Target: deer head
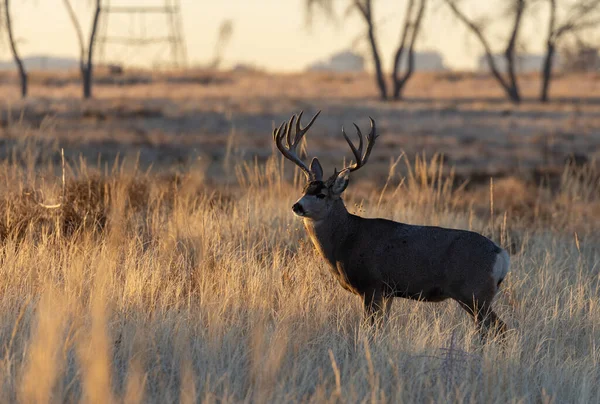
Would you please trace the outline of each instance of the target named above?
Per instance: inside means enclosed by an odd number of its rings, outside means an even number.
[[[320,113],[320,110],[310,121],[306,127],[301,127],[302,111],[299,116],[293,115],[288,122],[284,122],[274,130],[273,137],[279,151],[288,159],[296,164],[306,175],[307,183],[304,189],[304,194],[292,207],[295,214],[302,217],[318,221],[325,219],[340,199],[342,194],[348,185],[350,173],[359,169],[366,164],[377,137],[375,123],[370,117],[371,130],[367,136],[363,136],[358,126],[354,123],[359,139],[358,149],[351,141],[342,126],[342,133],[348,144],[355,158],[355,163],[339,171],[335,170],[333,174],[327,180],[323,181],[323,169],[317,158],[313,158],[309,167],[299,158],[296,152],[297,147]],[[365,137],[367,141],[367,149],[363,152]],[[295,123],[294,135],[291,133]],[[285,137],[286,145],[282,144]]]

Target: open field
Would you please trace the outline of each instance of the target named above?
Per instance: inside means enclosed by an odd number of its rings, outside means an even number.
[[[0,402],[355,402],[444,402],[529,403],[600,402],[600,172],[594,159],[600,152],[600,102],[592,97],[576,104],[564,100],[545,106],[527,102],[519,108],[503,102],[489,79],[417,77],[406,102],[386,105],[377,101],[367,77],[233,75],[214,72],[207,84],[196,76],[154,78],[155,82],[121,87],[97,87],[98,99],[81,103],[76,86],[67,75],[61,87],[32,85],[33,98],[23,104],[4,86],[12,112],[3,111],[0,218]],[[345,200],[350,212],[408,222],[471,229],[489,236],[512,253],[511,271],[494,306],[512,330],[505,347],[495,342],[481,346],[469,317],[453,302],[430,304],[396,300],[389,325],[379,331],[360,326],[360,302],[337,285],[289,209],[300,193],[297,175],[272,152],[270,126],[300,109],[324,111],[308,138],[309,153],[319,154],[329,170],[350,154],[338,131],[341,123],[366,125],[368,114],[376,119],[382,134],[365,169],[351,182]],[[600,93],[598,77],[557,80],[556,91],[564,99]],[[587,155],[589,164],[564,166],[564,159],[571,151]],[[66,148],[65,184],[61,179],[60,146]],[[536,89],[534,78],[523,83],[528,95]],[[462,181],[468,177],[479,178],[472,187]],[[444,166],[435,152],[446,155]]]
[[[308,116],[320,109],[324,110],[309,138],[309,152],[317,153],[329,171],[345,155],[350,155],[340,132],[341,125],[351,126],[351,121],[366,126],[370,115],[375,119],[382,134],[379,147],[374,150],[369,176],[385,181],[390,160],[405,152],[409,155],[442,153],[459,175],[497,176],[515,175],[521,178],[531,178],[537,170],[562,169],[566,155],[573,153],[584,154],[590,160],[600,154],[600,75],[567,75],[556,78],[551,87],[554,101],[546,105],[527,100],[519,108],[505,101],[496,83],[489,76],[463,73],[428,74],[416,75],[407,88],[405,103],[383,103],[377,100],[373,79],[366,75],[305,74],[271,75],[254,72],[201,72],[154,74],[139,72],[117,77],[99,76],[95,100],[81,101],[77,74],[32,76],[31,100],[21,102],[12,76],[0,77],[0,93],[5,101],[0,122],[6,128],[0,132],[3,140],[22,138],[24,124],[34,135],[55,139],[65,148],[68,156],[82,154],[95,162],[99,152],[106,159],[114,158],[116,152],[133,156],[139,152],[141,166],[166,167],[176,165],[187,167],[201,160],[209,175],[223,182],[232,178],[222,170],[225,162],[256,158],[263,162],[271,153],[271,127],[303,109]],[[523,95],[532,99],[537,95],[540,80],[533,76],[521,77]],[[17,121],[24,123],[15,130],[10,130],[10,123]]]

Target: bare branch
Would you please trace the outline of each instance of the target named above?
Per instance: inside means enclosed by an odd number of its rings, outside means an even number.
[[[307,26],[312,25],[313,15],[316,8],[320,9],[326,16],[329,20],[335,20],[336,18],[334,11],[333,4],[333,0],[304,0],[305,10],[305,21]]]
[[[87,60],[87,70],[91,69],[93,56],[93,49],[95,44],[95,40],[99,18],[101,10],[101,0],[96,0],[94,15],[90,34],[88,47]]]
[[[395,81],[397,80],[397,72],[399,71],[401,59],[404,52],[405,47],[410,26],[411,18],[414,6],[414,0],[409,0],[406,12],[401,36],[400,43],[397,49],[394,60],[394,65],[392,74]]]
[[[600,11],[600,0],[584,0],[573,5],[573,6],[569,11],[569,15],[564,22],[555,28],[553,36],[554,36],[554,40],[558,40],[561,36],[569,32],[579,31],[594,27],[598,20],[598,16],[594,16],[592,13]],[[556,0],[548,0],[555,5],[550,7],[556,8]]]
[[[540,101],[547,102],[549,98],[549,89],[552,76],[553,60],[559,41],[567,34],[578,36],[581,31],[596,28],[600,25],[600,0],[581,0],[571,5],[567,12],[567,16],[562,23],[557,23],[557,16],[558,0],[548,0],[550,9],[548,33],[546,40],[546,50],[542,70],[542,83],[540,95]]]
[[[83,72],[83,94],[84,98],[92,98],[93,66],[93,53],[94,47],[96,40],[96,36],[101,9],[101,0],[95,0],[95,7],[93,19],[91,28],[87,50],[87,60],[85,64],[85,69]]]
[[[22,97],[26,97],[28,90],[28,76],[26,70],[19,53],[16,44],[16,39],[14,35],[11,16],[10,11],[10,0],[4,0],[5,23],[9,39],[10,46],[13,57],[18,69],[21,83],[21,93]]]
[[[350,0],[348,8],[346,10],[346,15],[351,10],[357,10],[361,15],[367,26],[367,34],[371,50],[372,58],[376,74],[376,80],[379,90],[381,99],[387,99],[387,85],[384,77],[383,72],[379,48],[376,37],[372,6],[372,0]],[[307,19],[309,23],[313,10],[318,7],[325,12],[328,17],[334,20],[333,0],[305,0],[304,3],[308,14]]]
[[[517,84],[516,75],[510,70],[514,69],[514,53],[519,29],[522,19],[525,4],[525,0],[514,0],[515,12],[515,17],[511,34],[504,54],[509,66],[509,73],[508,80],[501,74],[494,59],[491,47],[483,33],[482,27],[477,25],[473,20],[469,19],[463,11],[457,6],[457,0],[444,0],[456,17],[467,26],[467,27],[476,37],[484,48],[485,55],[491,72],[511,100],[515,102],[520,102],[520,96]]]
[[[92,23],[87,46],[86,45],[82,28],[80,23],[70,1],[71,0],[62,0],[67,10],[78,39],[80,54],[80,68],[83,84],[83,94],[84,98],[90,98],[91,94],[93,71],[93,51],[96,40],[96,36],[101,10],[101,0],[94,0],[94,10]]]
[[[373,61],[376,73],[376,79],[378,87],[380,91],[380,95],[383,100],[387,99],[387,85],[383,73],[379,49],[375,33],[375,29],[373,20],[372,5],[372,0],[367,0],[363,3],[358,0],[354,0],[354,3],[363,16],[364,19],[367,25],[368,36],[372,54]]]
[[[84,65],[85,55],[86,49],[85,51],[85,46],[83,32],[75,11],[72,6],[69,0],[63,0],[66,9],[73,26],[76,32],[77,37],[80,50],[80,58],[79,56],[80,64],[80,69],[82,73],[85,67]]]
[[[357,9],[358,9],[365,19],[366,20],[370,20],[371,18],[371,2],[370,0],[366,0],[366,3],[364,4],[359,0],[354,0],[354,4]]]
[[[514,92],[518,93],[517,81],[515,69],[515,48],[522,19],[525,8],[525,0],[515,0],[514,9],[514,21],[512,31],[505,52],[505,57],[507,61],[507,69],[511,84]]]
[[[556,0],[549,0],[550,6],[549,23],[546,41],[546,52],[542,68],[542,82],[540,96],[540,102],[547,102],[550,82],[551,78],[553,60],[556,48],[555,41],[556,9],[557,7]]]
[[[426,5],[426,0],[420,0],[419,8],[413,23],[410,19],[413,9],[413,0],[411,0],[407,8],[407,15],[405,21],[404,31],[402,35],[401,43],[395,55],[394,66],[392,74],[392,78],[394,83],[394,99],[399,99],[402,89],[411,76],[414,70],[414,48],[422,22]],[[404,52],[407,39],[407,33],[410,34],[407,63],[407,71],[400,77],[400,63]]]
[[[458,19],[464,23],[479,40],[484,49],[488,63],[492,73],[503,87],[507,90],[508,85],[498,70],[492,55],[492,49],[484,35],[481,28],[472,21],[468,19],[466,15],[459,9],[454,0],[445,0],[448,5]]]
[[[550,41],[554,35],[555,31],[556,21],[556,12],[557,7],[556,0],[549,0],[550,6],[550,14],[548,32],[547,41]]]

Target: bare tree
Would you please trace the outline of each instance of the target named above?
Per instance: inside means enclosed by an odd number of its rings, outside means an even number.
[[[391,75],[393,86],[392,93],[393,99],[400,99],[402,91],[414,71],[414,48],[420,29],[423,18],[427,0],[408,0],[400,42],[393,58],[393,67]],[[358,10],[367,27],[367,37],[369,42],[375,73],[377,86],[380,94],[380,99],[388,100],[388,89],[383,70],[378,42],[376,35],[376,23],[374,17],[372,0],[352,0],[349,5],[348,10]],[[319,6],[330,20],[334,18],[333,7],[333,0],[306,0],[306,6],[310,17],[313,6]],[[401,74],[401,60],[406,55],[407,61],[407,67],[405,72]]]
[[[427,1],[425,0],[418,0],[419,5],[415,17],[413,14],[415,0],[409,0],[406,11],[404,24],[400,42],[394,57],[394,64],[392,74],[393,88],[393,96],[396,100],[400,99],[405,85],[412,75],[415,66],[414,59],[414,47],[422,22]],[[408,45],[407,66],[406,71],[402,75],[400,71],[401,61]]]
[[[12,21],[10,11],[10,0],[4,0],[5,23],[11,50],[15,63],[17,66],[19,74],[21,86],[21,94],[24,99],[27,95],[28,91],[28,75],[25,69],[24,65],[17,48],[15,36],[13,30]]]
[[[517,78],[515,62],[516,60],[516,48],[519,32],[525,10],[526,0],[510,0],[509,9],[512,15],[512,20],[511,33],[505,48],[504,54],[504,58],[506,62],[506,77],[501,73],[494,58],[490,44],[484,33],[484,29],[482,25],[469,18],[458,6],[459,0],[444,0],[458,19],[465,24],[467,28],[471,31],[483,46],[487,61],[491,72],[503,89],[510,100],[516,103],[520,103],[521,99]]]
[[[101,11],[101,0],[95,0],[93,18],[87,46],[86,45],[82,29],[76,14],[69,0],[63,0],[68,13],[76,32],[80,49],[80,72],[82,77],[83,87],[83,97],[87,99],[92,97],[93,71],[93,50],[95,43],[99,18]]]
[[[376,79],[380,94],[381,99],[386,100],[387,98],[387,87],[384,76],[382,66],[377,40],[376,38],[373,17],[373,13],[372,0],[366,0],[362,1],[358,0],[354,0],[354,6],[359,10],[367,25],[367,31],[372,54],[372,57],[376,74]]]
[[[561,2],[558,0],[547,0],[550,8],[548,29],[546,41],[546,49],[542,69],[542,80],[540,96],[540,102],[547,102],[549,99],[549,89],[552,76],[553,64],[558,44],[567,34],[575,34],[590,29],[597,28],[600,24],[600,0],[580,0],[574,3],[568,2]],[[558,22],[558,15],[560,5],[567,6],[566,15],[563,22]]]

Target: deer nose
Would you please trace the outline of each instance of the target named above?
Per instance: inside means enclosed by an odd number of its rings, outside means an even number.
[[[295,203],[292,207],[293,212],[299,215],[301,215],[304,213],[304,209],[303,209],[302,205],[299,204],[301,203]]]

